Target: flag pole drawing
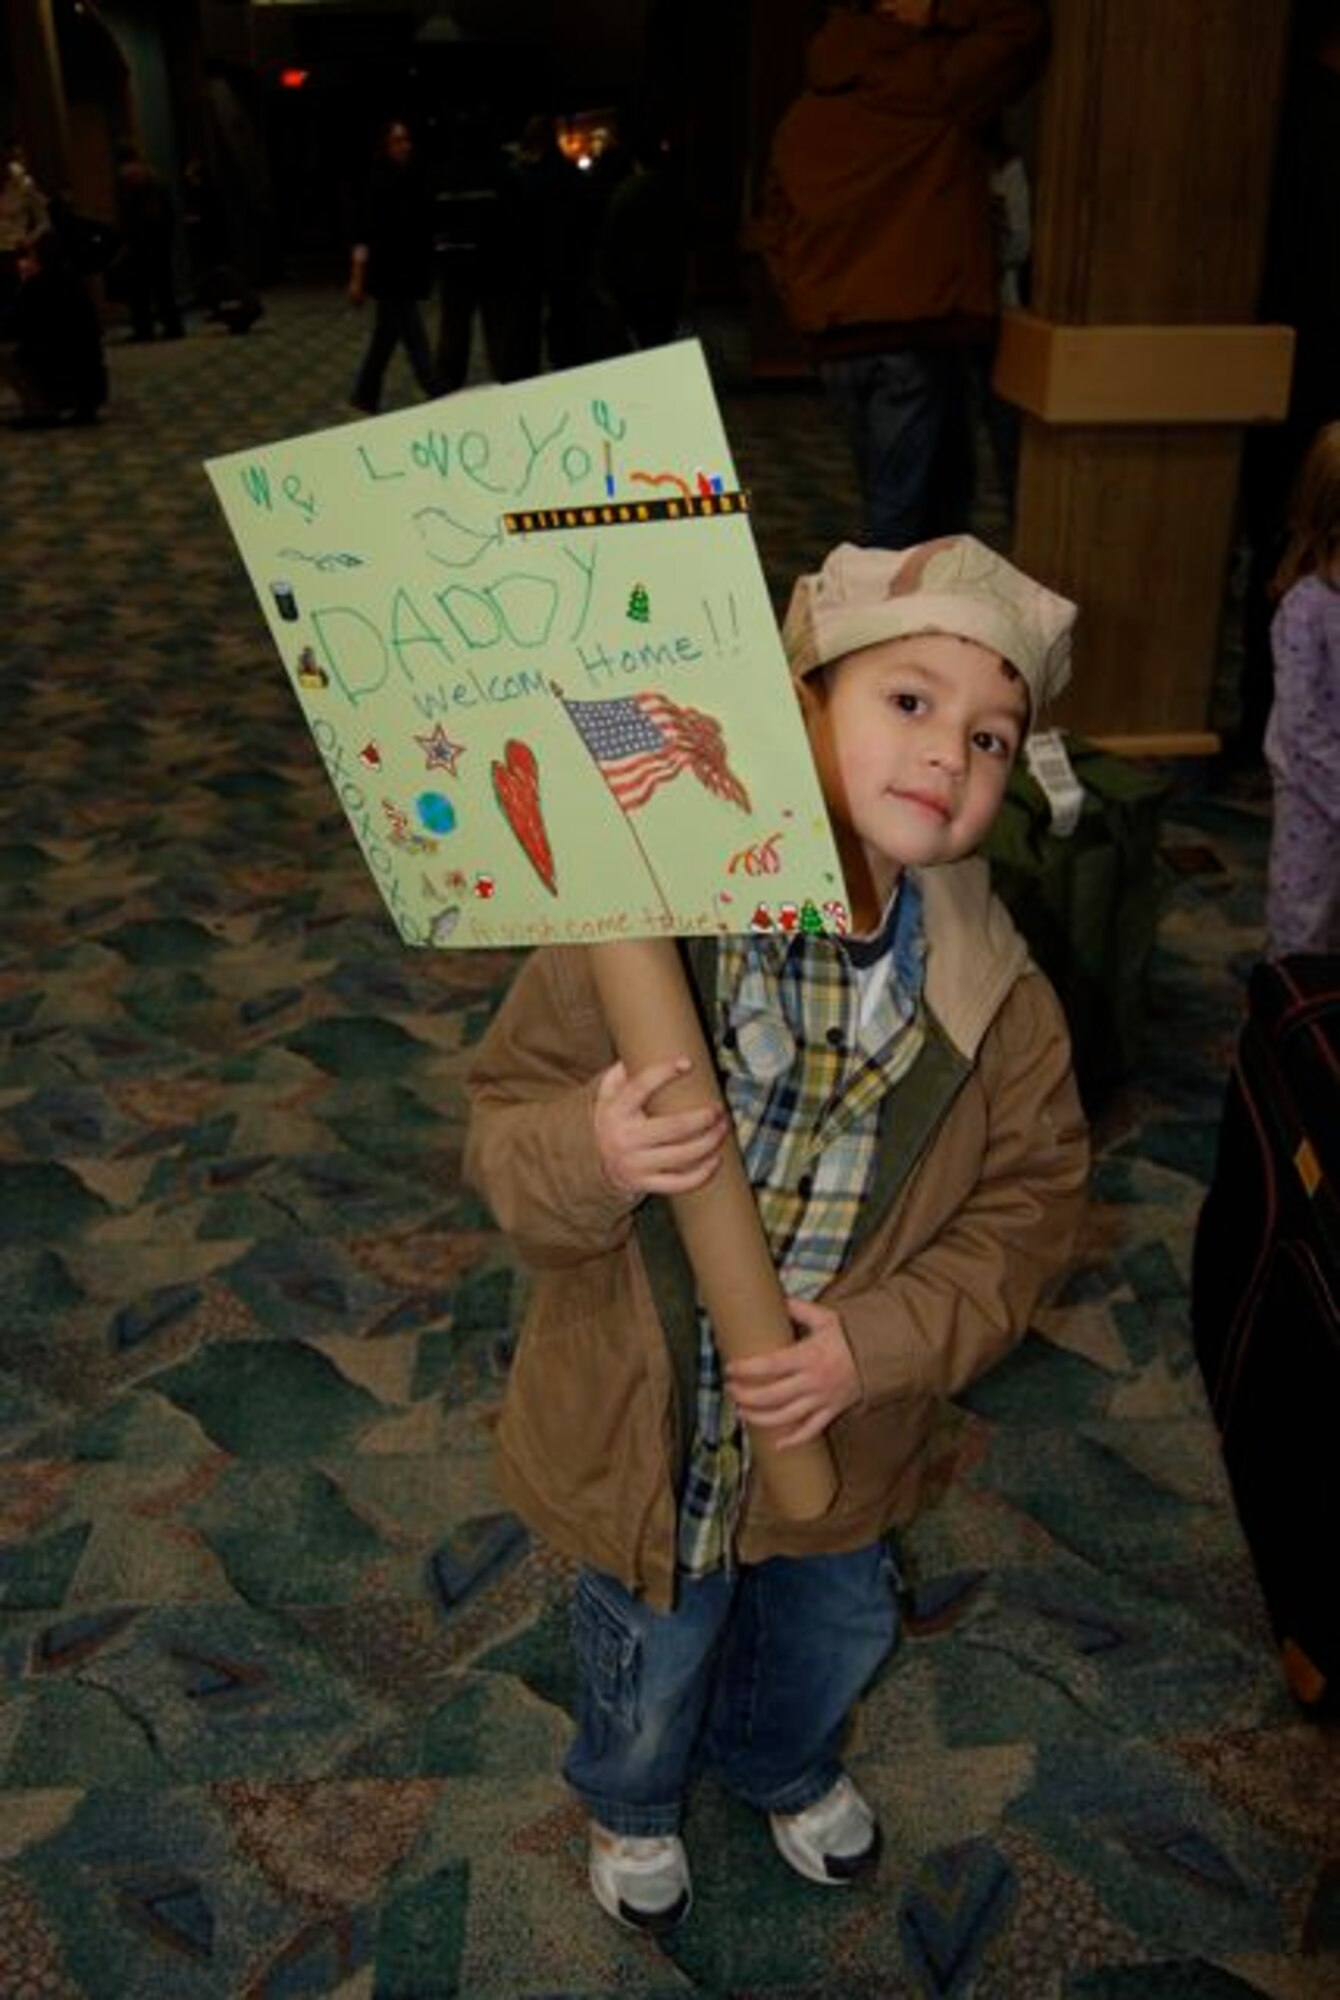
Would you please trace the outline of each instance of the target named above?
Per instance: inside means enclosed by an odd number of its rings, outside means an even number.
[[[730,767],[720,722],[702,711],[682,705],[655,690],[600,700],[569,700],[555,681],[550,689],[562,706],[621,811],[663,908],[670,915],[670,905],[632,817],[662,786],[689,771],[707,791],[747,812],[752,809],[749,793]]]

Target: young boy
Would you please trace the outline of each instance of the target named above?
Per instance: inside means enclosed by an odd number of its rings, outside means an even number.
[[[699,940],[687,947],[732,1121],[799,1337],[788,1349],[721,1367],[664,1199],[710,1181],[729,1131],[724,1110],[657,1115],[656,1092],[684,1066],[669,1060],[630,1076],[615,1058],[582,948],[547,949],[531,956],[477,1051],[466,1166],[535,1277],[499,1429],[499,1486],[534,1529],[582,1564],[573,1613],[582,1697],[565,1775],[590,1814],[590,1881],[601,1907],[627,1925],[658,1931],[680,1920],[691,1896],[680,1822],[689,1775],[705,1759],[737,1795],[766,1813],[781,1856],[808,1880],[844,1885],[875,1864],[880,1827],[837,1754],[848,1713],[898,1637],[889,1529],[910,1515],[934,1410],[997,1361],[1023,1332],[1042,1286],[1068,1256],[1088,1171],[1086,1136],[1060,1009],[971,855],[991,825],[1029,723],[1067,678],[1074,609],[965,535],[900,552],[842,547],[796,584],[783,635],[847,879],[854,934]],[[780,1517],[750,1472],[746,1421],[785,1445],[828,1435],[840,1488],[823,1519],[801,1524]]]

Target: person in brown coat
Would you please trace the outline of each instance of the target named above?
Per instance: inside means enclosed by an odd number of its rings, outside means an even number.
[[[971,356],[990,347],[999,304],[987,144],[993,120],[1040,74],[1047,48],[1047,10],[1040,0],[877,0],[873,6],[836,8],[807,50],[805,90],[782,117],[773,141],[757,238],[788,314],[804,340],[852,442],[865,508],[865,539],[873,546],[901,547],[968,527],[973,489]]]

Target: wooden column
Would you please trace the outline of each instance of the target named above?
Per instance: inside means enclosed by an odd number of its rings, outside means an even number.
[[[1074,683],[1059,707],[1059,720],[1087,733],[1160,740],[1162,747],[1204,748],[1233,533],[1243,423],[1283,414],[1292,346],[1286,331],[1254,328],[1290,11],[1284,0],[1054,0],[1052,57],[1040,101],[1035,186],[1035,242],[1030,312],[1003,329],[997,384],[1026,411],[1017,503],[1016,560],[1081,605]]]

